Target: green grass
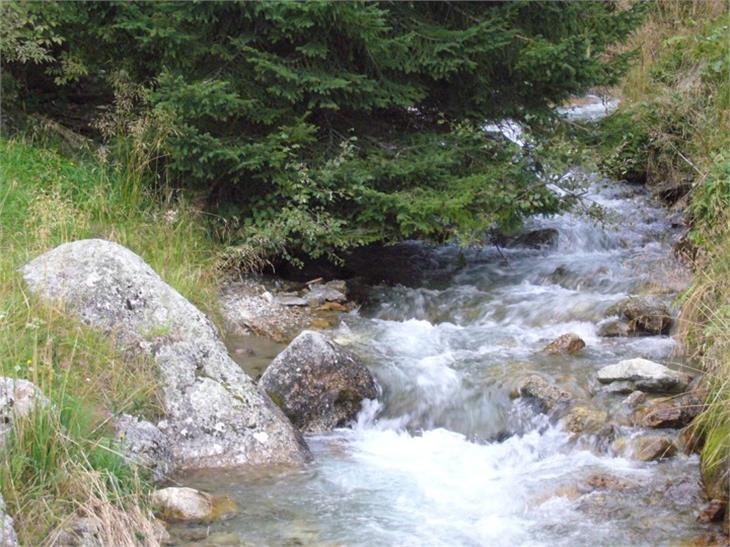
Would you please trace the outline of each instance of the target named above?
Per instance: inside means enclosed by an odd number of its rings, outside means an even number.
[[[144,503],[148,487],[145,478],[122,461],[111,440],[109,417],[125,412],[154,418],[161,410],[156,371],[151,359],[124,357],[106,338],[58,310],[35,300],[26,290],[17,269],[36,256],[64,242],[93,237],[114,240],[142,256],[170,284],[206,311],[216,289],[215,246],[208,238],[199,213],[189,204],[162,192],[154,194],[145,191],[140,178],[87,154],[73,160],[50,148],[20,137],[0,139],[0,350],[0,375],[30,379],[52,400],[52,408],[36,412],[28,423],[19,423],[0,460],[0,489],[23,544],[36,545],[51,542],[70,515],[81,509],[101,522],[107,540],[117,545],[132,544],[142,536],[152,546],[151,523]],[[128,537],[119,522],[140,533]]]

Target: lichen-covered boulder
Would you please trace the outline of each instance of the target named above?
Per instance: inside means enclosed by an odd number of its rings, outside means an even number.
[[[154,480],[159,481],[168,476],[172,468],[172,456],[168,437],[161,429],[151,422],[124,414],[116,421],[115,426],[116,438],[121,448],[122,453],[128,462],[147,468],[151,471]]]
[[[235,465],[302,462],[308,458],[308,451],[301,436],[280,411],[229,356],[213,325],[205,315],[159,277],[140,257],[120,245],[105,240],[93,239],[64,244],[36,258],[20,270],[31,292],[51,302],[58,303],[85,323],[113,337],[121,349],[151,355],[159,367],[164,402],[166,433],[173,462],[177,468],[221,467]]]
[[[3,499],[0,495],[0,547],[16,547],[19,545],[13,524],[13,520],[6,512],[5,504]]]
[[[376,384],[368,369],[344,348],[334,343],[321,334],[313,331],[304,331],[273,360],[260,379],[259,385],[281,408],[297,427],[306,432],[321,432],[345,425],[356,417],[363,399],[374,399],[377,395]]]
[[[43,408],[49,406],[49,401],[34,384],[26,380],[6,377],[0,377],[0,445],[2,445],[7,435],[12,429],[16,420],[24,418],[30,415],[35,408],[39,407]]]

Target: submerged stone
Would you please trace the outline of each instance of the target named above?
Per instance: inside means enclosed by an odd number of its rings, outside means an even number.
[[[607,310],[607,315],[615,315],[627,321],[627,328],[630,333],[638,333],[658,335],[663,334],[668,334],[673,322],[672,314],[668,306],[656,297],[648,296],[635,296],[622,300]]]
[[[586,344],[576,333],[567,333],[558,337],[545,347],[543,351],[549,354],[574,354],[585,348]]]
[[[671,438],[666,435],[645,435],[637,437],[617,439],[613,444],[613,448],[618,454],[643,461],[651,461],[668,458],[672,456],[676,453],[676,446]]]
[[[523,380],[517,389],[515,395],[525,399],[536,407],[539,412],[544,413],[549,413],[562,407],[567,407],[572,400],[572,395],[568,392],[537,375],[531,375]]]
[[[154,491],[151,497],[151,501],[156,514],[164,520],[173,522],[177,521],[190,522],[211,522],[225,518],[237,512],[237,507],[234,501],[226,496],[213,496],[207,493],[191,488],[183,487],[169,487]]]

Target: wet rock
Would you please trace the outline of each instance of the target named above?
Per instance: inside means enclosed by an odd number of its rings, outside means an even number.
[[[616,381],[608,384],[602,387],[601,391],[612,394],[622,395],[629,394],[635,391],[635,383],[628,381]]]
[[[545,347],[543,351],[549,354],[574,354],[583,349],[586,345],[584,341],[575,333],[567,333],[558,337]]]
[[[151,470],[155,481],[159,481],[167,477],[172,468],[172,456],[167,435],[152,423],[129,415],[122,415],[115,424],[116,438],[120,445],[123,455],[128,462]]]
[[[613,445],[614,450],[621,455],[643,461],[652,461],[672,457],[676,452],[676,447],[673,441],[669,436],[663,435],[647,435],[631,438],[621,438],[616,440]]]
[[[645,402],[647,397],[645,393],[637,390],[630,393],[630,395],[624,399],[623,403],[627,406],[633,408]]]
[[[586,481],[586,485],[592,490],[604,490],[623,491],[639,487],[638,483],[607,474],[596,474],[589,477]]]
[[[14,527],[13,519],[7,514],[5,504],[1,495],[0,498],[0,547],[18,547],[18,542]]]
[[[283,306],[306,306],[310,303],[306,299],[301,297],[296,294],[281,293],[275,296],[275,302]]]
[[[49,405],[49,401],[34,384],[26,380],[0,377],[0,446],[12,429],[16,421],[28,417],[37,407],[44,408]]]
[[[119,347],[128,352],[151,355],[159,368],[166,425],[165,431],[175,468],[223,467],[236,465],[304,462],[310,456],[301,436],[272,402],[256,388],[255,384],[229,356],[212,323],[194,306],[167,284],[138,256],[118,244],[96,239],[64,244],[26,264],[20,271],[31,291],[50,301],[61,304],[85,323],[113,337]]]
[[[211,522],[225,518],[235,513],[237,509],[235,502],[231,498],[224,496],[213,496],[209,494],[192,488],[182,487],[169,487],[154,491],[151,497],[151,501],[156,514],[165,521],[174,522]]]
[[[313,331],[304,331],[283,351],[276,357],[263,374],[259,385],[281,408],[297,427],[306,432],[321,432],[345,425],[357,415],[363,399],[374,399],[377,395],[377,388],[371,373],[348,350],[334,343],[321,334]]]
[[[702,523],[718,522],[723,520],[727,506],[727,500],[716,499],[712,499],[700,513],[697,518],[698,521]]]
[[[636,296],[622,300],[607,310],[607,315],[615,315],[628,322],[628,328],[631,333],[657,334],[668,334],[673,322],[671,312],[667,305],[657,298],[650,296]]]
[[[262,284],[250,279],[240,281],[228,283],[222,290],[220,298],[220,309],[227,331],[242,335],[256,335],[265,337],[275,341],[285,343],[289,341],[308,325],[311,319],[311,315],[305,301],[301,306],[286,306],[278,302],[273,294]]]
[[[636,389],[649,392],[669,393],[682,391],[686,388],[690,380],[687,375],[673,370],[663,365],[645,359],[637,358],[621,361],[616,364],[606,366],[600,369],[597,375],[599,382],[606,384],[618,381],[633,383]]]
[[[523,380],[517,389],[515,395],[528,401],[542,413],[550,413],[561,408],[567,407],[572,400],[572,395],[568,392],[551,383],[537,375],[531,375]]]
[[[705,455],[700,457],[700,474],[702,487],[707,499],[718,499],[724,501],[728,501],[728,485],[727,466],[722,460],[716,457],[714,461]]]
[[[337,302],[327,302],[317,307],[315,311],[320,312],[346,312],[350,309],[344,304]]]
[[[575,433],[594,433],[600,430],[604,426],[608,416],[606,412],[601,410],[584,406],[575,406],[560,420],[564,428],[569,431]]]
[[[634,422],[638,425],[645,427],[656,428],[680,428],[686,426],[698,415],[699,415],[704,407],[703,401],[694,394],[690,392],[682,395],[678,397],[658,399],[653,401],[645,407],[635,412],[634,417]]]
[[[340,290],[343,286],[344,282],[334,281],[321,285],[317,284],[312,286],[309,291],[304,297],[308,305],[315,307],[320,306],[327,302],[345,303],[347,299],[344,290]]]
[[[599,453],[605,453],[609,452],[613,443],[620,434],[620,429],[615,423],[606,423],[597,431],[595,433],[593,437],[593,449]]]
[[[628,322],[620,319],[607,319],[600,323],[597,328],[597,335],[603,337],[626,337],[631,335],[632,331]]]
[[[500,235],[493,238],[494,243],[500,246],[509,248],[518,247],[526,247],[536,249],[546,247],[551,247],[557,245],[559,237],[559,233],[557,229],[551,228],[538,229],[512,236],[504,236]]]

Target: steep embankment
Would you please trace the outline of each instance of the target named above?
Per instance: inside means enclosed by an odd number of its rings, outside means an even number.
[[[696,274],[691,287],[683,296],[679,340],[697,367],[705,371],[710,392],[706,409],[696,424],[701,444],[703,477],[709,497],[727,500],[727,467],[729,451],[730,385],[726,380],[730,375],[730,199],[730,85],[728,44],[730,39],[727,2],[718,1],[682,2],[665,0],[655,4],[645,24],[633,37],[633,45],[638,48],[639,57],[623,86],[623,104],[617,113],[601,125],[601,161],[603,170],[614,177],[644,183],[675,208],[684,211],[689,230],[677,252],[692,262]]]

